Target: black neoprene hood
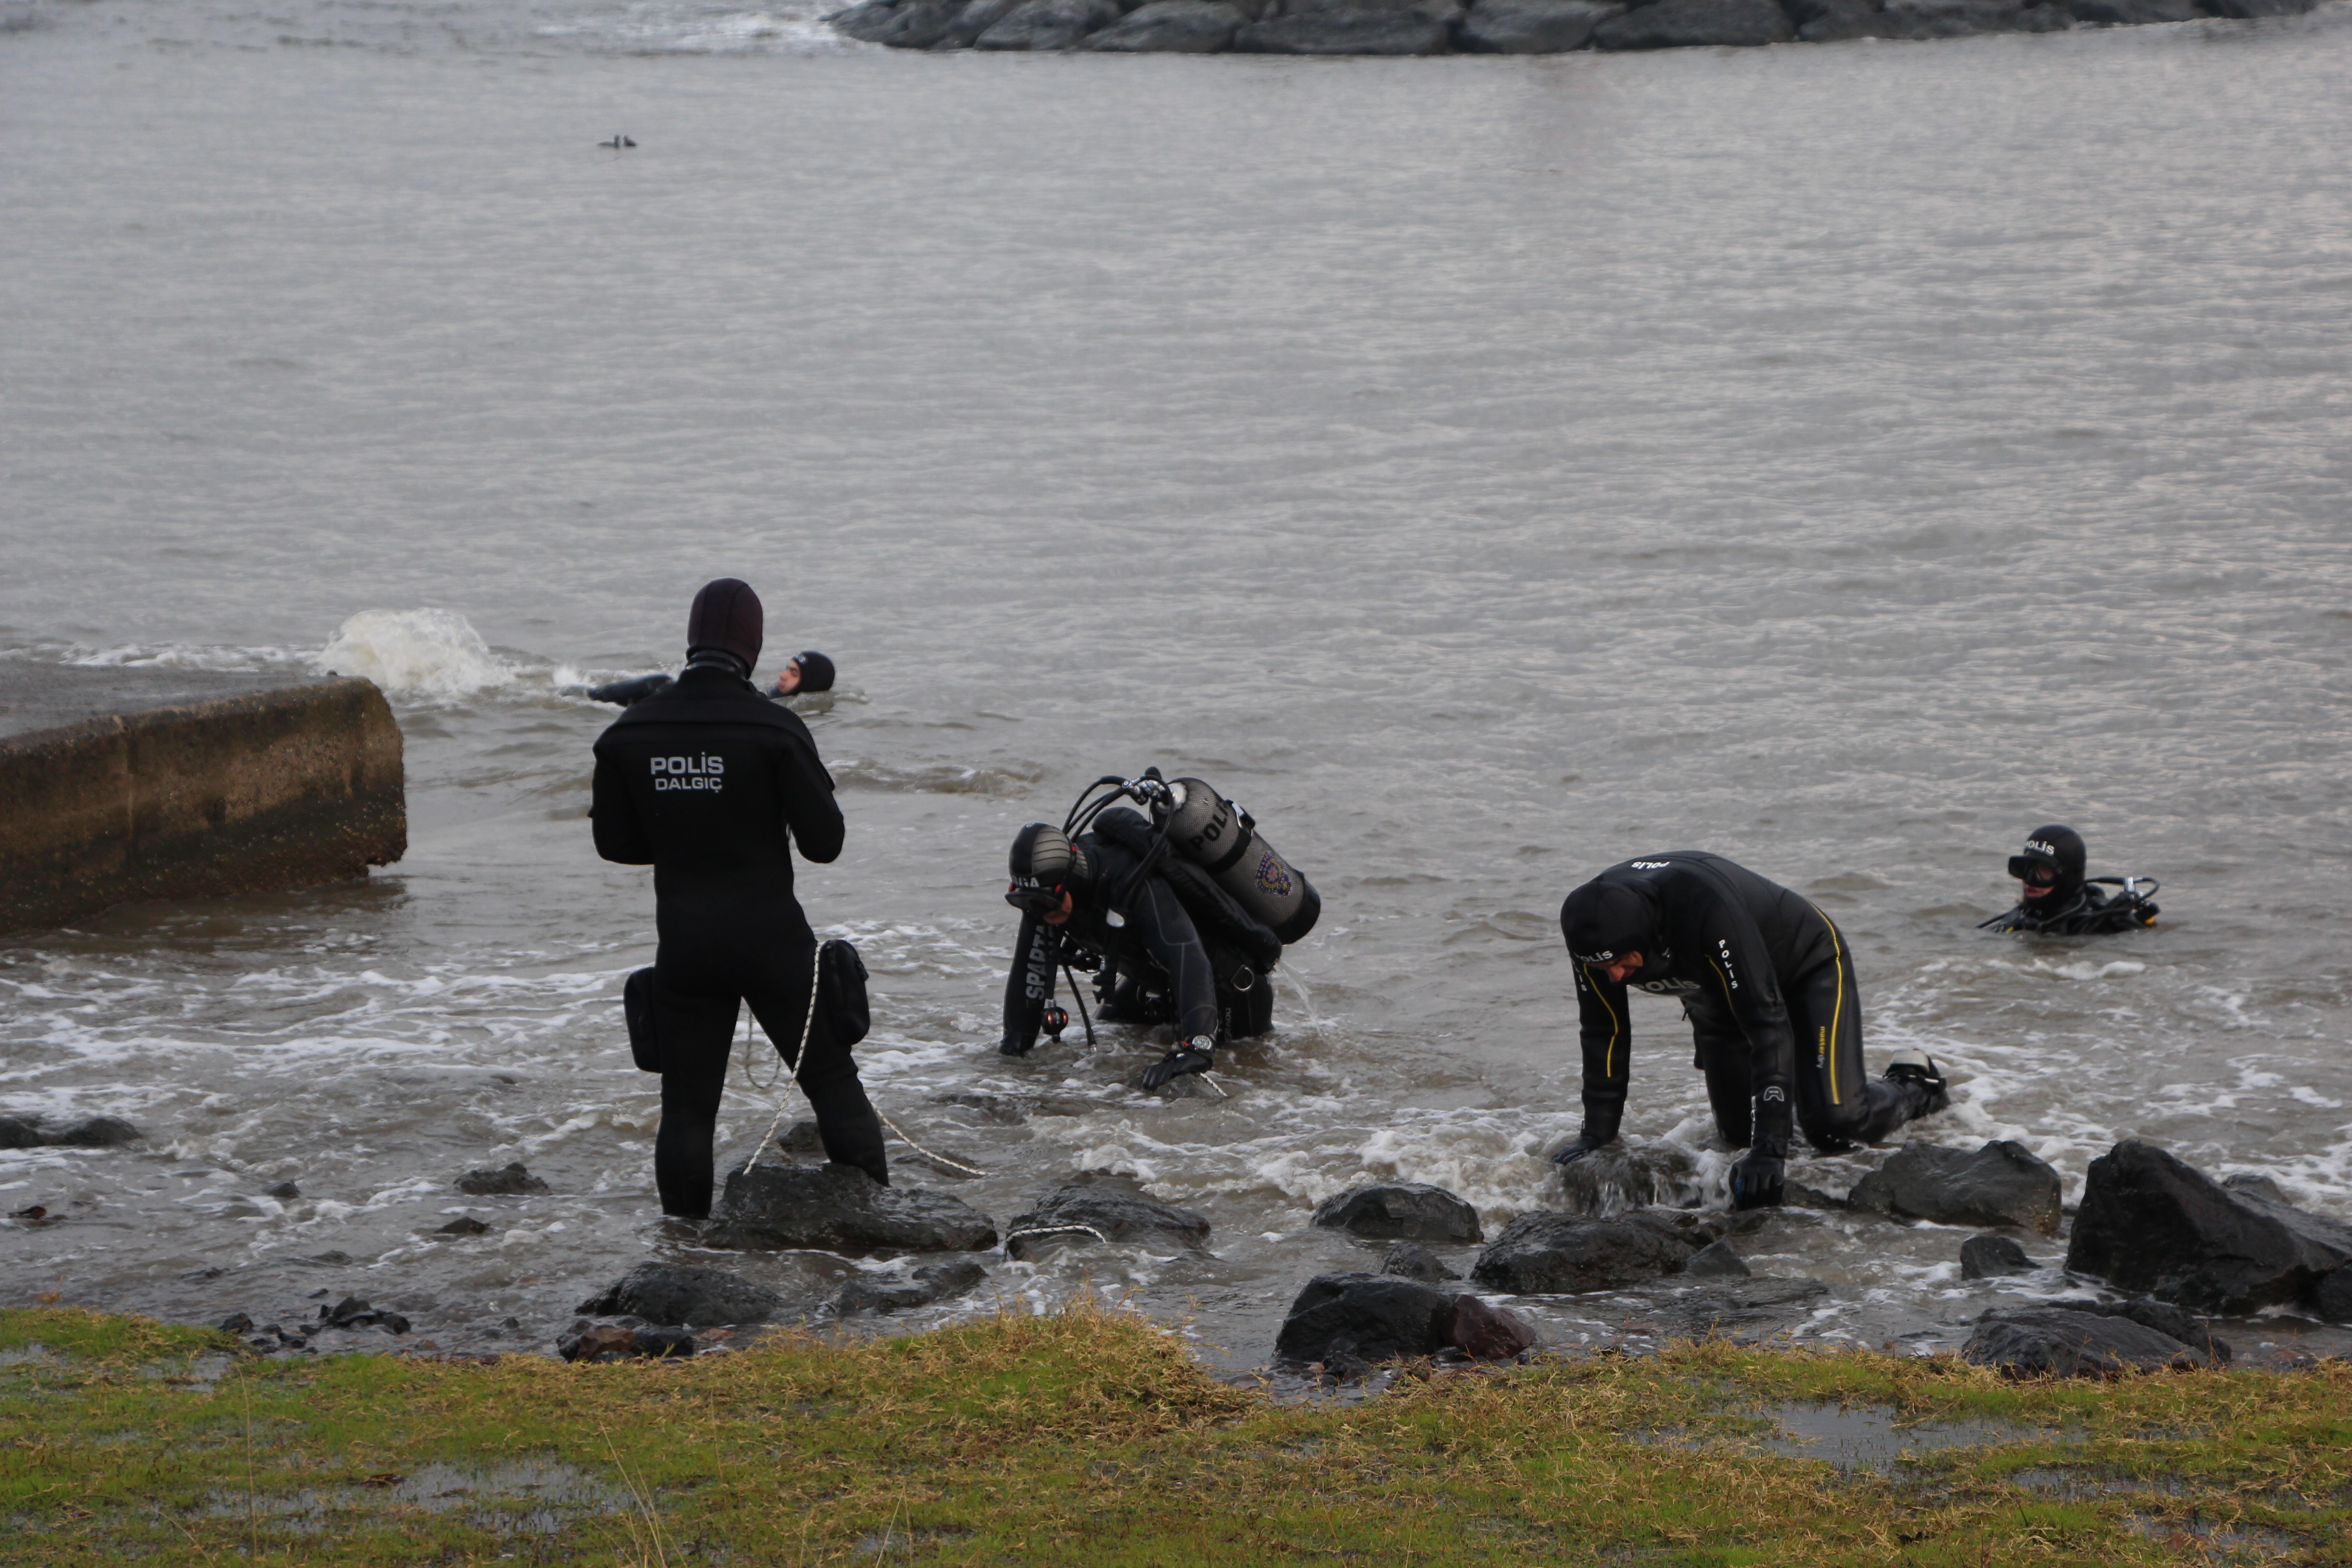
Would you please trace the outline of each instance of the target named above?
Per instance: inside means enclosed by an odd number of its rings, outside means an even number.
[[[1562,932],[1571,959],[1579,963],[1609,963],[1629,952],[1649,952],[1654,949],[1659,914],[1653,901],[1633,888],[1596,879],[1570,892],[1561,910]]]

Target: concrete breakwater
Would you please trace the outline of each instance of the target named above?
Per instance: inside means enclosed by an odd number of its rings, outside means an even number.
[[[1461,52],[1527,54],[1858,39],[1932,39],[1988,33],[2062,31],[2076,27],[2292,15],[2312,10],[2318,0],[867,0],[830,18],[847,37],[899,48],[1331,55],[1420,56]]]
[[[407,847],[402,736],[383,694],[365,679],[338,679],[296,683],[215,672],[79,668],[12,663],[0,675],[0,931],[53,926],[126,900],[207,897],[296,888],[365,876],[368,867],[397,861]]]

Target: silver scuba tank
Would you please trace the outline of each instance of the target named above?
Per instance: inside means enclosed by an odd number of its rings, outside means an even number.
[[[1286,945],[1309,933],[1320,912],[1320,897],[1303,875],[1288,864],[1257,831],[1249,815],[1202,780],[1181,777],[1166,784],[1164,799],[1154,801],[1154,815],[1166,824],[1171,847],[1208,873],[1219,887]]]

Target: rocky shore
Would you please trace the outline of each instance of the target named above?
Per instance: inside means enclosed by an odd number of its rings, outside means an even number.
[[[842,34],[864,41],[908,49],[1420,56],[1463,52],[1520,54],[1876,39],[1919,40],[1986,34],[2294,15],[2314,9],[2316,0],[866,0],[829,18]]]

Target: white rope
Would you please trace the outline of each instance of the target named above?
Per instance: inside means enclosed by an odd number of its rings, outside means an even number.
[[[789,1075],[793,1083],[808,1098],[800,1076],[805,1066],[820,980],[823,950],[821,943],[813,961],[812,986],[799,1047]],[[877,1114],[881,1123],[922,1158],[944,1169],[974,1177],[985,1176],[984,1171],[926,1149],[877,1110]],[[784,1098],[764,1137],[742,1167],[746,1172],[756,1163],[780,1129],[793,1107],[788,1096]],[[747,1049],[747,1078],[750,1053]]]
[[[1102,1232],[1089,1226],[1078,1223],[1059,1226],[1025,1228],[1013,1232],[1005,1237],[1003,1244],[1009,1254],[1012,1242],[1026,1237],[1084,1232],[1107,1245],[1110,1245],[1110,1238]]]

